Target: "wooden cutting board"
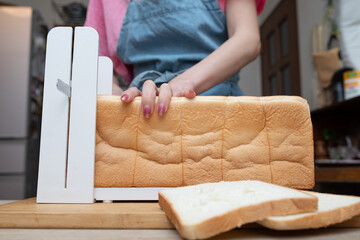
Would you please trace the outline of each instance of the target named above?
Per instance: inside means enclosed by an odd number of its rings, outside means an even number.
[[[37,204],[35,198],[0,205],[0,228],[56,228],[79,229],[83,228],[98,229],[169,229],[174,228],[164,213],[160,208],[157,202],[127,202],[105,203],[83,204]],[[360,215],[350,220],[341,224],[335,225],[335,227],[360,227]],[[258,225],[253,224],[251,225],[246,225],[246,227],[261,227]]]
[[[11,203],[0,205],[0,228],[80,228],[103,229],[115,228],[120,229],[134,229],[138,228],[145,229],[168,229],[173,227],[163,211],[160,208],[157,202],[128,202],[106,203],[82,204],[37,204],[35,198],[28,199]]]

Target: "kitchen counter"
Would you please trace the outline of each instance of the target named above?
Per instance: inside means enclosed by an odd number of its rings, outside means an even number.
[[[134,239],[181,239],[181,238],[174,229],[121,229],[0,229],[0,239],[14,240],[23,239],[21,240],[34,239],[50,239],[54,240],[58,239],[65,240],[69,239],[90,240],[107,239],[105,240]],[[246,229],[236,229],[226,233],[221,234],[211,239],[214,239],[287,239],[322,239],[326,240],[351,239],[360,239],[360,228],[334,228],[313,230],[293,231],[282,232],[270,230],[263,228],[248,228]],[[12,201],[0,201],[0,204],[4,204]]]

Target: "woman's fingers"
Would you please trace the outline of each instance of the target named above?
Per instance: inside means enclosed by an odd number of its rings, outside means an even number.
[[[131,102],[134,98],[138,96],[142,96],[142,100],[141,105],[143,113],[146,118],[150,117],[154,110],[156,94],[158,97],[157,111],[159,116],[163,116],[167,112],[172,96],[185,97],[190,99],[195,98],[196,94],[194,90],[185,90],[183,86],[178,90],[174,90],[169,84],[165,83],[161,85],[160,89],[158,89],[153,81],[147,80],[143,85],[142,92],[135,87],[130,88],[122,93],[121,98],[123,102],[127,103]]]
[[[143,84],[142,93],[142,104],[141,104],[144,116],[147,118],[149,118],[153,112],[155,100],[157,93],[157,88],[155,84],[152,80],[148,80]]]
[[[163,84],[162,84],[159,91],[158,106],[157,110],[159,115],[162,116],[165,114],[169,106],[172,95],[172,90],[169,84],[165,83]]]
[[[121,94],[121,100],[126,103],[128,103],[132,101],[135,97],[143,95],[140,93],[142,92],[137,89],[139,88],[133,87],[131,88],[130,88],[125,91]]]

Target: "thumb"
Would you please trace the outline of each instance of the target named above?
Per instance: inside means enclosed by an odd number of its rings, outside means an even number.
[[[189,90],[185,92],[184,95],[185,97],[191,99],[195,97],[196,95],[196,94],[194,90]]]

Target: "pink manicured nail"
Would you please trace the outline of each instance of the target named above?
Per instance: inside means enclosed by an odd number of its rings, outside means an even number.
[[[143,108],[143,113],[146,118],[149,118],[151,114],[151,107],[149,105],[145,105]]]
[[[162,102],[161,104],[159,104],[158,109],[158,113],[160,116],[164,116],[163,115],[165,112],[165,106]]]
[[[127,94],[123,94],[121,98],[122,101],[125,101],[129,99],[129,96]]]

